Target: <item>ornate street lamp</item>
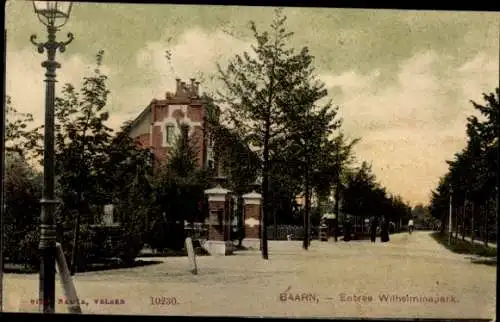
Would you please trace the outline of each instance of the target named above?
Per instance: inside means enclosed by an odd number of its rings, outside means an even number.
[[[41,204],[42,204],[39,247],[41,258],[39,281],[39,295],[40,311],[44,313],[53,313],[55,306],[55,266],[56,244],[56,230],[54,216],[54,212],[57,202],[54,191],[54,125],[55,95],[56,69],[62,67],[55,59],[56,51],[64,52],[67,46],[73,39],[73,35],[69,32],[67,42],[56,42],[56,33],[68,20],[71,12],[72,2],[46,1],[33,1],[34,10],[41,22],[47,27],[48,37],[47,41],[40,43],[36,42],[36,35],[32,35],[30,39],[37,48],[39,53],[47,52],[47,60],[41,64],[46,70],[45,118],[44,127],[44,184]]]

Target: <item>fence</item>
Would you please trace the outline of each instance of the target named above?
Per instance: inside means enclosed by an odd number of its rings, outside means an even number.
[[[473,211],[471,206],[459,206],[452,209],[452,229],[454,237],[459,235],[488,243],[490,242],[495,243],[497,242],[497,236],[496,209],[490,204],[478,206],[477,211]],[[445,227],[445,231],[448,231],[449,227],[448,220],[448,215],[443,216]]]
[[[303,239],[304,235],[304,230],[303,226],[293,225],[278,225],[276,231],[274,226],[269,226],[267,229],[267,235],[269,240],[286,240],[289,238],[286,236],[290,236],[292,240],[299,240]],[[195,223],[193,228],[190,224],[185,225],[185,233],[186,237],[190,237],[194,240],[201,239],[208,239],[208,225],[203,223]],[[319,234],[318,227],[312,225],[311,230],[311,239],[319,239]],[[367,234],[368,232],[368,227],[361,228],[361,226],[356,226],[353,232],[360,233],[363,231]],[[342,225],[338,226],[341,230]]]
[[[269,240],[287,240],[287,236],[291,236],[292,240],[301,240],[304,236],[304,230],[302,226],[288,225],[278,225],[276,232],[274,226],[269,226],[267,235]],[[194,240],[204,239],[208,239],[208,225],[203,223],[195,223],[193,226],[189,224],[185,224],[185,233],[186,237],[190,237]],[[318,231],[317,227],[311,227],[311,236],[314,240],[318,238]]]
[[[204,240],[208,239],[208,224],[202,223],[194,223],[194,225],[185,224],[184,230],[185,232],[185,236],[187,237],[191,237],[192,240]]]
[[[268,239],[271,240],[287,240],[287,236],[290,236],[292,240],[300,240],[304,238],[304,230],[303,226],[291,225],[278,225],[276,230],[274,226],[269,226],[267,231]],[[311,239],[319,239],[319,234],[318,227],[312,226],[311,229]]]

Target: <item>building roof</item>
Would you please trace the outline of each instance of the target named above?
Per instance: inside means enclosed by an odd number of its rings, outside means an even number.
[[[203,103],[199,96],[199,83],[193,77],[191,80],[191,84],[187,84],[180,79],[176,79],[176,89],[175,93],[167,92],[164,100],[153,99],[143,111],[130,123],[129,130],[135,127],[139,123],[141,122],[143,118],[151,112],[152,106],[159,103],[162,104],[193,104],[198,105]]]
[[[149,105],[145,108],[143,110],[130,124],[128,128],[129,130],[129,131],[139,123],[141,122],[143,118],[151,112],[151,108],[153,104],[156,100],[152,100]]]

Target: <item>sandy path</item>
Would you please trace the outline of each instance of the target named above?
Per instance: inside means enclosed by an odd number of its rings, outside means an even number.
[[[217,315],[268,316],[329,316],[474,318],[492,318],[495,313],[495,267],[473,264],[462,255],[452,253],[434,241],[427,232],[416,232],[411,235],[405,234],[392,235],[390,244],[370,243],[365,241],[341,242],[314,242],[308,252],[302,250],[300,242],[270,242],[270,261],[261,260],[259,252],[241,252],[233,256],[223,257],[198,257],[199,275],[193,276],[188,271],[187,258],[163,258],[161,264],[119,270],[78,274],[74,280],[80,298],[89,304],[82,307],[84,313],[129,314]],[[6,274],[5,310],[10,311],[37,311],[36,305],[30,304],[30,300],[37,297],[38,281],[36,275],[22,275]],[[425,296],[442,301],[447,299],[446,303],[409,303],[406,294],[410,297]],[[176,298],[177,305],[169,305],[168,300],[162,305],[151,304],[151,297]],[[302,297],[300,301],[282,300],[280,294],[288,288],[291,295]],[[123,304],[95,304],[96,299],[119,299]],[[365,296],[365,301],[347,301],[351,295]],[[400,296],[391,302],[383,301],[384,296]],[[65,305],[57,305],[57,312],[66,312]],[[58,297],[62,296],[61,287],[57,284]]]

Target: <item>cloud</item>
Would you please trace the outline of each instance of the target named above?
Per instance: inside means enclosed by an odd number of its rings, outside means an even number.
[[[498,72],[497,58],[482,53],[460,66],[452,66],[452,58],[430,51],[419,53],[400,64],[397,75],[389,82],[384,83],[381,78],[384,72],[377,70],[367,75],[361,75],[352,71],[338,75],[322,75],[327,87],[341,94],[336,102],[340,105],[346,133],[355,137],[359,136],[363,139],[356,148],[356,154],[362,160],[372,161],[374,170],[381,183],[388,187],[390,191],[399,193],[414,202],[427,202],[431,190],[437,184],[439,177],[448,170],[444,160],[449,159],[465,145],[465,131],[466,117],[474,113],[470,99],[481,101],[481,93],[492,91],[496,84]]]
[[[233,37],[230,35],[220,30],[210,33],[198,27],[196,27],[185,32],[176,43],[170,46],[166,44],[158,42],[148,42],[145,48],[137,53],[137,64],[143,71],[149,73],[153,91],[155,98],[164,98],[166,90],[175,90],[175,78],[180,78],[187,81],[190,78],[196,78],[202,81],[202,90],[206,90],[210,91],[217,88],[218,82],[213,77],[216,71],[216,62],[225,62],[236,54],[245,51],[251,50],[251,44]],[[172,54],[170,63],[164,55],[168,49]]]
[[[13,106],[20,112],[28,112],[33,114],[37,126],[44,121],[45,99],[45,69],[40,65],[46,58],[46,54],[41,55],[33,48],[28,47],[20,50],[7,50],[6,90],[7,94],[11,96]],[[83,76],[90,74],[96,63],[79,55],[74,55],[58,54],[55,59],[61,64],[61,68],[57,70],[56,95],[60,95],[64,84],[69,83],[79,87]],[[104,64],[101,69],[103,73],[107,74],[112,79],[115,73],[115,69]]]
[[[405,198],[414,202],[426,202],[430,191],[437,184],[439,176],[446,172],[445,160],[450,158],[463,147],[465,140],[465,120],[473,111],[469,99],[482,101],[481,93],[491,91],[497,83],[498,69],[497,58],[483,52],[461,65],[457,65],[456,59],[433,51],[424,51],[399,64],[394,72],[375,65],[370,73],[361,74],[354,69],[338,74],[328,70],[319,70],[320,78],[325,82],[334,102],[341,107],[340,113],[344,120],[344,130],[348,136],[363,138],[354,151],[360,160],[372,161],[374,170],[381,183],[394,193],[399,193]],[[193,77],[203,80],[201,91],[215,91],[219,85],[218,80],[208,77],[216,72],[215,61],[223,63],[235,55],[251,49],[251,43],[236,38],[220,30],[210,32],[197,27],[188,30],[170,44],[161,42],[146,42],[140,51],[129,53],[135,56],[135,66],[104,66],[109,75],[111,126],[117,129],[125,120],[135,118],[151,100],[165,98],[165,92],[175,90],[175,77],[186,80]],[[33,112],[38,123],[43,122],[44,98],[43,70],[40,65],[44,57],[33,48],[18,50],[11,48],[7,53],[7,93],[12,96],[14,105],[20,110]],[[76,85],[94,64],[94,59],[66,53],[57,55],[64,68],[58,70],[58,92],[64,83],[70,82]],[[171,65],[164,56],[167,49],[172,52]]]
[[[179,77],[185,80],[194,77],[203,81],[201,91],[210,91],[217,88],[217,80],[210,77],[216,71],[215,61],[224,62],[235,54],[250,49],[250,43],[235,38],[220,30],[210,33],[196,27],[185,31],[173,45],[156,42],[148,42],[143,49],[135,53],[137,66],[111,66],[106,64],[106,54],[104,60],[103,72],[108,75],[108,86],[111,92],[108,103],[111,115],[109,124],[114,128],[118,128],[124,121],[136,117],[149,103],[153,98],[160,99],[165,97],[165,92],[175,90],[175,78]],[[35,48],[29,47],[21,49],[10,46],[7,52],[7,92],[12,98],[14,106],[21,112],[29,112],[33,114],[37,124],[43,123],[45,92],[44,81],[44,70],[40,65],[46,56],[38,54]],[[95,65],[94,57],[88,58],[77,54],[71,55],[58,53],[57,60],[63,65],[57,72],[56,94],[60,93],[64,83],[71,83],[78,87],[81,83],[82,77],[91,73]],[[171,63],[165,58],[165,53],[168,48],[172,52]],[[141,81],[134,80],[131,74],[142,74]]]

